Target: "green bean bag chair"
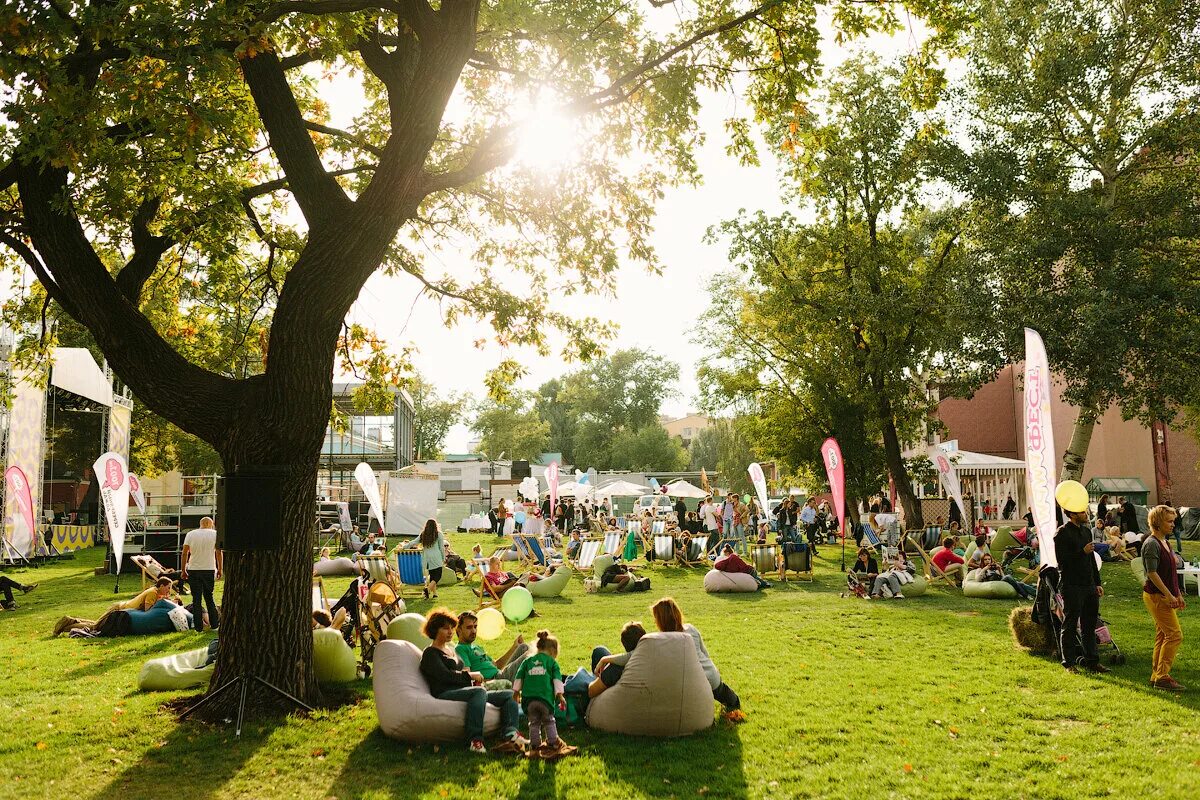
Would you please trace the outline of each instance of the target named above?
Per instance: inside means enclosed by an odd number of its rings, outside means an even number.
[[[330,628],[317,628],[313,632],[314,668],[317,680],[322,683],[344,683],[357,679],[355,652],[345,641],[340,633]]]
[[[902,585],[901,589],[903,595],[907,598],[920,596],[925,594],[928,589],[928,582],[923,575],[917,574],[913,576],[913,582]]]
[[[570,580],[570,569],[565,566],[559,566],[553,574],[548,577],[528,584],[527,588],[534,597],[547,598],[560,596]]]
[[[438,582],[439,589],[455,585],[459,582],[459,576],[448,566],[443,566],[441,578]]]
[[[602,554],[595,557],[593,564],[593,576],[598,585],[602,578],[604,571],[616,561],[615,557],[610,554]],[[616,583],[611,583],[598,590],[603,593],[619,592],[619,588]]]
[[[1002,581],[978,581],[979,570],[970,570],[963,581],[962,588],[964,596],[978,598],[1001,599],[1016,599],[1018,595],[1017,590],[1006,582]]]
[[[142,691],[160,691],[175,690],[207,685],[215,668],[215,663],[204,666],[208,653],[208,646],[182,653],[149,660],[142,666],[137,679],[138,688]]]
[[[415,613],[406,613],[397,617],[390,622],[386,631],[386,637],[389,641],[394,639],[408,641],[422,649],[430,644],[431,640],[425,636],[422,630],[425,620],[422,615]]]

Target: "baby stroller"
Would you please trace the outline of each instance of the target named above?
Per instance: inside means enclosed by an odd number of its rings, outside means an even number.
[[[1061,660],[1061,649],[1059,645],[1063,619],[1063,601],[1058,589],[1058,572],[1056,568],[1044,567],[1040,572],[1032,617],[1033,621],[1046,626],[1055,642],[1055,653],[1057,658]],[[1111,650],[1108,657],[1109,663],[1113,665],[1123,665],[1127,660],[1113,638],[1107,621],[1098,616],[1095,631],[1098,653]],[[1075,631],[1076,640],[1079,645],[1081,638],[1079,631]]]

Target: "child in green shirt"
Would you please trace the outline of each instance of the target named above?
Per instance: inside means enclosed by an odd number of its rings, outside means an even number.
[[[559,738],[553,707],[565,710],[566,704],[561,670],[556,660],[558,652],[558,640],[547,630],[537,631],[536,654],[527,658],[521,665],[513,682],[514,700],[521,704],[528,718],[530,742],[529,757],[555,758],[575,752],[577,748],[571,747]],[[541,742],[543,730],[546,736],[545,745]]]

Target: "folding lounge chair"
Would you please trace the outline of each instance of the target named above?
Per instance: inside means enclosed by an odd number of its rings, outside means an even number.
[[[312,611],[324,611],[332,615],[331,608],[321,577],[314,577],[312,580]]]
[[[775,543],[758,544],[750,544],[750,558],[749,562],[761,576],[776,570],[780,570],[780,579],[782,580],[784,576],[781,568],[780,545]]]
[[[396,572],[398,576],[398,584],[394,589],[397,595],[401,597],[412,596],[423,596],[427,586],[427,581],[422,552],[418,550],[399,550],[396,555]]]
[[[575,570],[585,574],[585,577],[590,576],[592,569],[592,565],[597,555],[599,555],[603,543],[601,539],[583,539],[580,544],[580,548],[577,556],[574,561],[568,561],[569,565]]]
[[[131,560],[138,566],[141,573],[142,588],[144,589],[157,582],[158,577],[168,571],[164,566],[150,555],[143,554],[131,555]]]
[[[960,581],[956,582],[953,577],[938,567],[934,562],[930,553],[925,550],[920,544],[916,544],[917,549],[921,557],[924,564],[924,570],[925,576],[929,584],[943,583],[953,588],[960,588],[961,580],[965,580],[966,571],[965,568],[961,571]]]
[[[685,551],[681,551],[679,554],[680,563],[686,566],[707,566],[711,564],[707,549],[708,536],[704,534],[693,535]]]
[[[385,639],[388,623],[400,613],[400,600],[389,584],[383,581],[376,581],[370,586],[365,597],[360,601],[359,616],[360,627],[361,663],[368,667],[372,663],[375,648],[379,642]]]
[[[526,550],[530,555],[530,560],[529,564],[534,570],[545,571],[556,565],[551,555],[543,548],[541,543],[537,536],[530,535],[518,537],[524,540]],[[557,563],[561,563],[561,558],[559,558]]]
[[[665,564],[676,560],[676,553],[675,540],[672,535],[664,533],[653,534],[653,538],[650,551],[654,554],[654,560],[659,561]]]
[[[779,546],[780,579],[786,583],[789,572],[795,574],[796,579],[810,582],[814,581],[812,553],[811,546],[785,542]]]
[[[473,587],[472,592],[480,599],[476,609],[477,611],[486,607],[500,607],[502,598],[502,592],[498,590],[488,582],[485,575],[483,573],[487,570],[481,570],[480,575],[480,581],[478,587]]]
[[[617,556],[619,556],[623,547],[623,534],[619,531],[610,531],[605,534],[601,553]]]
[[[658,536],[665,533],[665,521],[660,520],[656,520],[651,523],[651,529],[648,535],[639,533],[639,538],[642,544],[644,551],[648,554],[655,553],[655,541]]]

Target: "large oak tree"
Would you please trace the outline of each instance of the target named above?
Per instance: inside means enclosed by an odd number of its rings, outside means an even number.
[[[87,328],[115,371],[149,409],[214,446],[227,473],[270,467],[287,475],[282,501],[283,548],[229,553],[215,685],[249,671],[305,699],[316,699],[307,608],[313,498],[318,456],[331,405],[331,379],[348,312],[367,278],[380,269],[406,278],[444,301],[448,323],[469,316],[489,321],[503,342],[549,350],[549,334],[557,329],[576,355],[586,354],[601,327],[548,306],[545,297],[583,290],[613,292],[617,256],[656,265],[647,237],[653,205],[666,183],[697,178],[692,148],[705,135],[694,124],[701,89],[745,87],[753,110],[785,107],[812,81],[819,35],[812,1],[532,2],[525,0],[280,0],[197,2],[106,0],[17,0],[0,11],[0,91],[6,123],[0,141],[1,243],[7,256],[35,274],[51,303]],[[190,286],[177,302],[183,319],[207,319],[213,304],[254,296],[261,358],[234,370],[200,364],[147,312],[170,286]],[[509,166],[515,151],[552,116],[568,120],[573,161],[552,175]],[[889,17],[868,6],[839,1],[835,18],[844,30],[864,30]],[[476,272],[446,275],[427,254],[442,246],[470,253]],[[326,96],[361,104],[349,123],[334,125]],[[492,376],[491,389],[504,388],[520,371],[507,361]],[[914,2],[918,14],[938,9],[939,2]]]

